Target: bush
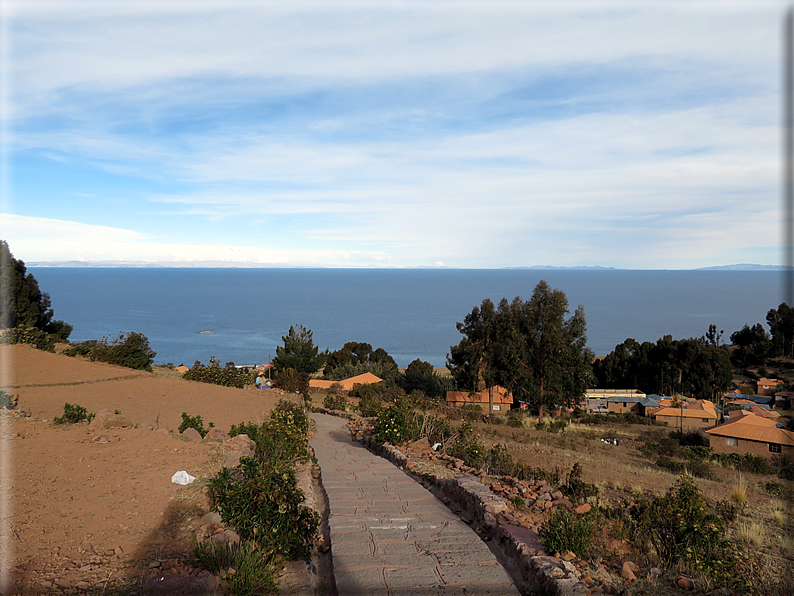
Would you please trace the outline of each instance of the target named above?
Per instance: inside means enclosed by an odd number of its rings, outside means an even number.
[[[334,394],[329,394],[324,398],[323,403],[324,407],[330,410],[339,410],[343,411],[346,410],[347,400],[344,395]]]
[[[227,577],[232,594],[239,595],[278,594],[277,578],[281,565],[282,558],[267,550],[260,548],[256,542],[249,541],[238,543],[229,543],[213,540],[208,540],[195,547],[191,561],[193,565],[206,570],[214,574],[218,574],[230,568],[236,569],[236,573]]]
[[[57,424],[72,423],[78,423],[84,420],[89,422],[94,418],[95,414],[89,414],[86,408],[76,405],[65,403],[64,406],[64,413],[62,417],[56,417],[52,420]]]
[[[234,527],[241,539],[255,542],[261,549],[261,556],[253,557],[246,563],[251,565],[251,573],[280,557],[292,559],[306,558],[310,552],[312,540],[319,526],[319,515],[303,505],[304,495],[297,483],[295,462],[309,458],[308,441],[309,419],[301,407],[282,399],[271,413],[269,419],[260,427],[251,422],[234,427],[236,432],[243,430],[258,438],[255,457],[243,457],[237,470],[225,468],[210,482],[210,496],[215,510],[219,512],[224,522]],[[259,593],[256,586],[240,583],[240,593]],[[238,572],[240,582],[248,581],[242,565]]]
[[[154,358],[157,354],[150,348],[147,337],[139,333],[132,332],[127,334],[120,333],[118,337],[112,341],[107,338],[99,340],[90,340],[64,350],[63,354],[69,356],[84,356],[89,358],[93,361],[100,361],[127,367],[133,369],[151,371]]]
[[[704,447],[708,448],[710,443],[708,436],[697,430],[688,431],[672,430],[669,434],[670,438],[676,440],[680,446],[685,447],[689,446],[696,447]]]
[[[278,372],[273,380],[273,384],[277,387],[291,393],[309,394],[309,386],[310,374],[303,372],[299,372],[291,367]]]
[[[242,388],[253,383],[255,379],[256,372],[237,369],[233,362],[228,362],[222,369],[219,361],[212,356],[206,366],[199,361],[195,361],[192,368],[185,372],[182,377],[183,379],[229,387]]]
[[[735,468],[737,470],[760,475],[767,475],[772,473],[772,466],[765,458],[748,453],[743,454],[733,453],[726,453],[714,454],[714,460],[718,462],[722,466]]]
[[[229,432],[229,436],[232,437],[244,434],[256,443],[259,444],[260,438],[266,431],[266,427],[253,422],[246,423],[242,423],[239,425],[232,425]]]
[[[596,535],[596,516],[591,513],[580,515],[574,513],[563,507],[544,521],[538,532],[545,546],[545,550],[550,554],[563,552],[568,549],[580,558],[586,559],[590,557]]]
[[[203,421],[201,416],[189,416],[186,412],[182,412],[181,416],[182,418],[182,422],[178,428],[178,432],[181,433],[188,428],[192,428],[198,431],[203,439],[209,431],[204,428]],[[208,425],[209,429],[214,427],[214,423],[210,422]]]
[[[733,582],[740,557],[727,536],[727,530],[723,519],[712,511],[699,489],[689,480],[679,480],[664,496],[655,498],[651,501],[642,500],[630,508],[629,514],[634,524],[636,544],[646,541],[666,568],[671,568],[680,563],[684,563],[710,576],[713,581],[725,584]]]
[[[0,409],[6,409],[11,410],[15,408],[17,401],[14,395],[8,393],[4,390],[0,390]]]

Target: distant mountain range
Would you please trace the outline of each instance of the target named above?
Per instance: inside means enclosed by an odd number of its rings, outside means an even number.
[[[25,263],[29,267],[76,267],[99,268],[292,268],[296,269],[309,268],[324,268],[323,265],[300,266],[296,265],[255,263],[220,261],[186,262],[152,262],[130,261],[40,261]],[[785,270],[787,266],[777,265],[743,264],[713,266],[693,269],[699,271],[717,270],[730,271],[780,271]],[[621,270],[620,268],[599,266],[559,266],[537,265],[536,266],[506,267],[501,269],[514,270],[579,270],[612,271]],[[418,267],[406,267],[406,269],[457,269],[449,266],[420,266]],[[393,270],[400,267],[388,267]]]

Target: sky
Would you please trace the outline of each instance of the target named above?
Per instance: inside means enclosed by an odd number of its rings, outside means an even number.
[[[598,266],[634,269],[686,269],[742,263],[780,264],[781,33],[785,2],[773,1],[432,1],[53,0],[0,0],[0,236],[26,264],[60,261],[344,267],[453,267]]]

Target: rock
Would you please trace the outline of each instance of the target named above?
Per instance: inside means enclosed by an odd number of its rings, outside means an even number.
[[[130,428],[133,426],[133,422],[128,418],[122,415],[118,414],[114,414],[107,418],[102,424],[102,428],[108,429],[123,428]]]
[[[214,575],[205,572],[204,574],[195,576],[191,575],[172,574],[154,577],[144,585],[142,593],[144,596],[165,595],[171,595],[175,594],[184,595],[204,595],[216,593],[218,586],[218,580]]]
[[[180,435],[192,441],[201,441],[202,439],[201,435],[196,429],[192,428],[186,428]]]
[[[661,569],[657,567],[654,567],[650,569],[648,574],[649,578],[653,579],[661,577],[663,573]]]
[[[235,544],[240,543],[240,539],[239,535],[230,529],[226,529],[219,532],[213,535],[210,539],[218,542]]]
[[[139,423],[136,428],[140,430],[143,430],[150,431],[154,430],[154,426],[152,424],[146,423]]]
[[[605,581],[608,582],[612,581],[612,577],[610,573],[606,569],[602,564],[596,569],[596,575]]]
[[[569,550],[566,550],[562,552],[559,558],[560,558],[566,561],[571,561],[575,559],[576,559],[576,554]]]
[[[80,581],[74,586],[80,589],[85,590],[91,587],[90,583],[84,581]]]
[[[230,438],[227,432],[220,429],[215,428],[211,428],[204,437],[203,441],[226,440]]]
[[[100,409],[99,412],[98,410],[89,424],[89,428],[94,429],[104,428],[104,423],[109,417],[115,416],[113,412],[107,409]]]
[[[582,579],[583,583],[588,586],[592,586],[595,582],[595,580],[591,577],[589,575],[585,575]]]
[[[221,516],[218,512],[212,511],[206,514],[201,518],[200,522],[202,525],[206,525],[219,524],[222,520]]]
[[[620,573],[621,577],[627,580],[632,581],[636,581],[636,575],[632,569],[631,562],[627,561],[624,562]]]
[[[246,434],[240,434],[230,439],[229,442],[234,446],[241,450],[252,450],[256,448],[256,443]]]
[[[110,442],[110,438],[106,435],[97,435],[92,438],[92,442],[97,443],[103,444],[108,443]]]
[[[242,455],[242,451],[231,451],[228,455],[223,467],[229,468],[233,468],[239,465]]]
[[[117,546],[114,550],[114,554],[117,556],[121,556],[123,553],[124,552],[121,546]]]
[[[694,589],[694,581],[691,579],[684,576],[679,576],[675,582],[675,586],[679,589],[686,590],[690,590]]]
[[[563,497],[563,493],[560,491],[554,491],[551,496],[553,500],[561,500]]]
[[[157,429],[157,433],[158,432],[167,436],[171,434],[171,432],[170,430],[165,428],[160,428],[162,429]]]
[[[407,447],[408,450],[419,454],[429,454],[433,453],[431,446],[427,437],[422,438],[409,444]]]
[[[580,514],[584,514],[590,511],[591,509],[591,505],[587,503],[585,503],[575,508],[575,513]]]

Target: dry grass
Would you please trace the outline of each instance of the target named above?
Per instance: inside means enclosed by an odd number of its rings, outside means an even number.
[[[741,522],[737,528],[737,534],[740,541],[759,547],[762,546],[766,537],[766,531],[762,523],[755,522]]]
[[[787,557],[791,557],[794,553],[794,539],[787,537],[782,537],[779,544],[779,549],[782,554]]]
[[[780,510],[773,510],[772,514],[772,518],[774,522],[782,526],[785,522],[785,514]]]
[[[730,497],[734,501],[741,506],[745,506],[748,502],[747,493],[747,488],[748,488],[746,480],[740,475],[736,483],[732,485]]]

